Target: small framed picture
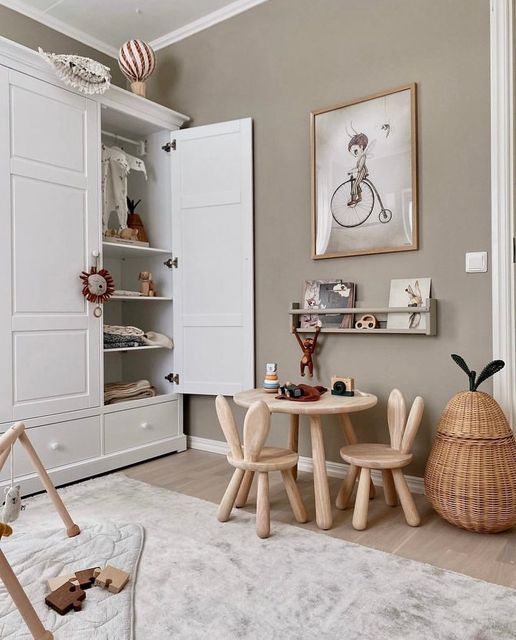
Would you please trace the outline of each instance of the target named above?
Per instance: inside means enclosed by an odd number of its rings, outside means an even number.
[[[413,250],[418,249],[416,84],[410,84],[369,96],[356,99],[312,112],[311,117],[312,190],[312,258],[317,259]]]
[[[424,306],[430,297],[431,283],[431,278],[425,277],[421,278],[417,278],[397,279],[391,280],[389,302],[389,307],[414,307],[414,313],[388,313],[387,328],[398,329],[426,329],[427,315],[423,314],[417,312],[416,308]]]
[[[305,282],[303,296],[303,308],[322,309],[353,308],[355,304],[356,288],[355,283],[349,282],[342,280],[311,280]],[[314,328],[318,326],[325,328],[351,328],[353,325],[353,314],[317,314],[311,315],[307,314],[301,316],[301,328]]]

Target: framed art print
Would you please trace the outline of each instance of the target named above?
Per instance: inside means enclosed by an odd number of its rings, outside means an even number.
[[[417,151],[416,84],[411,84],[388,91],[312,112],[311,117],[312,191],[312,258],[316,259],[413,250],[418,249],[417,218]]]

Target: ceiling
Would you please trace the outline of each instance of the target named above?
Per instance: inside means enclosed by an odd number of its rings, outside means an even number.
[[[157,50],[240,13],[267,0],[0,0],[0,4],[24,14],[48,26],[85,43],[112,56],[117,58],[119,46],[129,39],[136,38],[144,40]]]

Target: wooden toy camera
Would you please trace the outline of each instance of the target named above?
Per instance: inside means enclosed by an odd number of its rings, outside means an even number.
[[[355,395],[354,390],[354,378],[334,376],[331,379],[331,393],[332,395],[353,397]]]

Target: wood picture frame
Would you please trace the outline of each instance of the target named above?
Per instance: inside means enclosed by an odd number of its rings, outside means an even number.
[[[319,259],[418,250],[417,84],[410,83],[398,87],[317,110],[310,113],[312,230],[311,247],[311,259]]]

